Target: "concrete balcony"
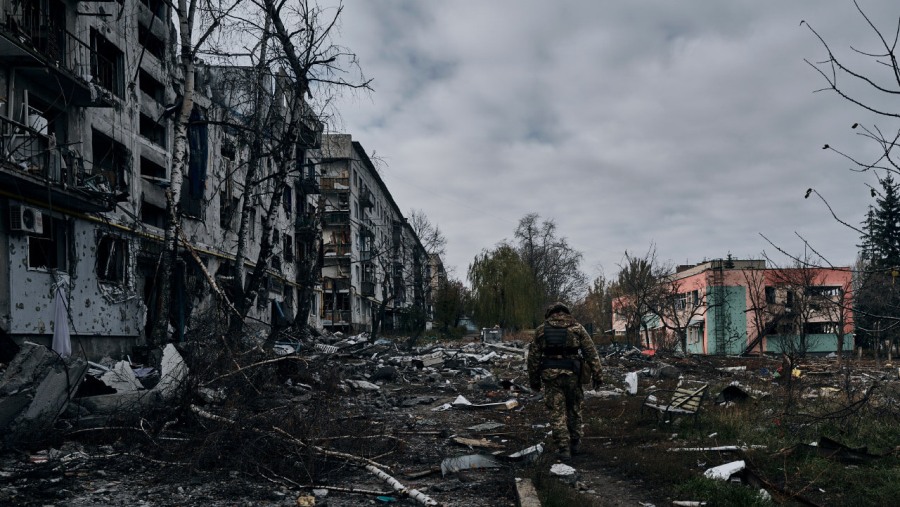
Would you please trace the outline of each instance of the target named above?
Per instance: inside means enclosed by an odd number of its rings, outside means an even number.
[[[60,97],[65,104],[77,106],[112,107],[112,102],[105,99],[102,94],[83,77],[92,75],[92,61],[95,68],[107,68],[111,66],[104,58],[66,29],[59,13],[49,13],[37,8],[25,6],[13,13],[9,13],[0,25],[0,64],[16,68],[17,81],[27,82],[31,93],[52,97]]]
[[[99,212],[113,210],[119,197],[102,174],[88,174],[79,155],[65,147],[57,147],[51,138],[41,131],[0,116],[0,163],[0,189],[8,196],[81,212]]]

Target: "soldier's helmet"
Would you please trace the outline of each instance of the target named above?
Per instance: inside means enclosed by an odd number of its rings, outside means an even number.
[[[567,305],[561,302],[554,302],[547,307],[545,314],[545,318],[549,318],[553,314],[559,312],[563,312],[567,314],[571,314],[570,310]]]

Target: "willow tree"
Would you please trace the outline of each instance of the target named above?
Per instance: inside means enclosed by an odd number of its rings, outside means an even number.
[[[459,324],[466,315],[470,305],[470,292],[466,286],[459,280],[453,279],[441,280],[435,295],[434,302],[434,309],[436,326],[439,331],[445,335],[449,335],[454,328],[458,327]]]
[[[529,267],[514,248],[507,244],[501,244],[492,251],[484,251],[475,258],[468,271],[468,278],[472,287],[473,315],[476,322],[484,326],[497,325],[507,329],[512,328],[517,329],[533,326],[540,314],[541,292]]]

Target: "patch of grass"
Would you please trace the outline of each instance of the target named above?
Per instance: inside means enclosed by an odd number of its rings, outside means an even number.
[[[712,480],[704,477],[696,477],[675,488],[675,494],[678,500],[706,502],[710,505],[721,506],[732,506],[761,507],[773,505],[772,501],[761,496],[759,492],[740,484],[733,484],[729,482]]]

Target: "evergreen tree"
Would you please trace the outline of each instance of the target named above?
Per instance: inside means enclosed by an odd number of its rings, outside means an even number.
[[[871,260],[874,268],[890,269],[900,267],[900,194],[898,194],[898,186],[889,173],[886,177],[878,179],[882,188],[881,192],[876,194],[876,205],[870,219],[867,232],[869,236],[868,241],[864,238],[864,243],[871,246]]]
[[[862,229],[861,243],[856,246],[859,248],[859,256],[862,261],[867,264],[871,262],[874,256],[874,246],[872,238],[872,225],[874,221],[874,207],[869,205],[865,220],[862,222],[861,231]]]
[[[900,264],[900,194],[897,185],[890,174],[879,180],[881,191],[872,190],[876,205],[870,207],[863,225],[863,234],[861,238],[860,251],[861,269],[854,292],[855,300],[855,319],[857,344],[873,346],[877,340],[897,341],[900,330],[895,323],[900,320],[900,292],[896,283],[896,278]]]

